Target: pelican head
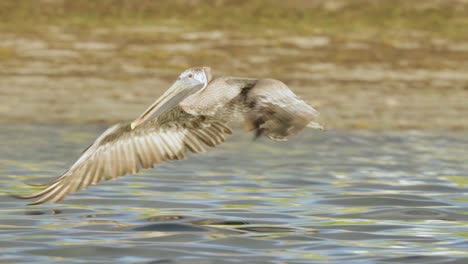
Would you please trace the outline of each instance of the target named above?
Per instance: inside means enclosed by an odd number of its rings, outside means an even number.
[[[182,73],[179,76],[169,89],[159,98],[142,114],[135,120],[131,124],[131,129],[134,129],[149,120],[164,113],[179,104],[182,100],[195,93],[204,89],[212,79],[211,70],[209,67],[195,67],[186,70]]]

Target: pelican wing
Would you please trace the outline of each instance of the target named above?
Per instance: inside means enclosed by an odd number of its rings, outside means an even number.
[[[130,123],[114,125],[101,134],[97,139],[65,173],[51,183],[43,185],[43,190],[28,196],[16,196],[23,199],[40,198],[31,204],[40,204],[48,201],[55,202],[61,201],[67,195],[104,180],[109,180],[123,175],[136,173],[142,168],[150,168],[159,163],[170,160],[180,160],[186,158],[188,152],[198,153],[205,152],[207,146],[213,147],[224,142],[226,136],[231,134],[231,130],[223,123],[210,117],[190,115],[179,108],[177,108],[133,130],[131,130]]]
[[[244,123],[247,130],[254,130],[256,137],[264,135],[273,140],[282,141],[286,140],[290,136],[296,135],[306,127],[324,129],[315,120],[319,113],[312,107],[292,92],[285,84],[280,81],[272,79],[262,79],[257,81],[253,87],[248,86],[243,100],[248,109],[244,115],[245,119]]]

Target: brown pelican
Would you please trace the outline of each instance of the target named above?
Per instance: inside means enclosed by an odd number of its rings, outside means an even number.
[[[273,140],[283,140],[302,131],[305,127],[322,128],[314,120],[318,114],[316,110],[300,99],[283,83],[277,80],[230,77],[221,77],[212,80],[211,70],[208,66],[185,70],[167,91],[133,122],[117,124],[109,128],[96,139],[92,145],[87,148],[73,165],[61,176],[49,183],[41,185],[42,190],[27,196],[15,196],[24,199],[39,198],[33,204],[40,204],[48,201],[57,202],[69,194],[104,180],[108,180],[128,174],[135,174],[142,168],[150,168],[159,163],[169,160],[180,160],[185,158],[188,152],[197,153],[205,152],[207,147],[213,147],[224,142],[227,135],[231,134],[231,130],[226,124],[231,121],[243,119],[246,130],[255,131],[255,137],[265,136]]]

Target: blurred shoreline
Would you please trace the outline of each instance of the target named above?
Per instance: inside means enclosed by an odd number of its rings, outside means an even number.
[[[284,81],[289,87],[321,112],[321,122],[329,129],[411,129],[468,130],[468,55],[468,1],[427,1],[418,5],[402,1],[332,1],[208,1],[73,1],[61,0],[17,1],[7,0],[0,2],[0,123],[34,122],[47,123],[108,123],[133,119],[164,91],[183,69],[194,66],[207,65],[212,67],[215,75],[228,75],[275,78]]]

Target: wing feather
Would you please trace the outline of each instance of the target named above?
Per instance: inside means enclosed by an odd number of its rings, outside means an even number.
[[[264,135],[273,140],[282,141],[287,140],[288,137],[295,135],[302,131],[306,127],[322,128],[315,120],[319,113],[312,107],[293,93],[285,84],[280,81],[272,79],[261,79],[246,93],[245,102],[249,109],[245,114],[245,127],[249,130],[255,130],[256,137]]]
[[[38,204],[46,202],[57,202],[62,200],[68,195],[104,180],[110,180],[128,174],[134,174],[142,168],[149,168],[164,161],[185,159],[188,152],[197,153],[206,152],[206,146],[213,147],[224,142],[226,135],[231,134],[231,130],[223,123],[213,118],[189,115],[178,107],[164,116],[149,122],[133,130],[130,128],[130,124],[115,125],[104,132],[62,176],[44,186],[43,190],[37,192],[30,195],[15,197],[27,199],[40,198],[30,204]]]

